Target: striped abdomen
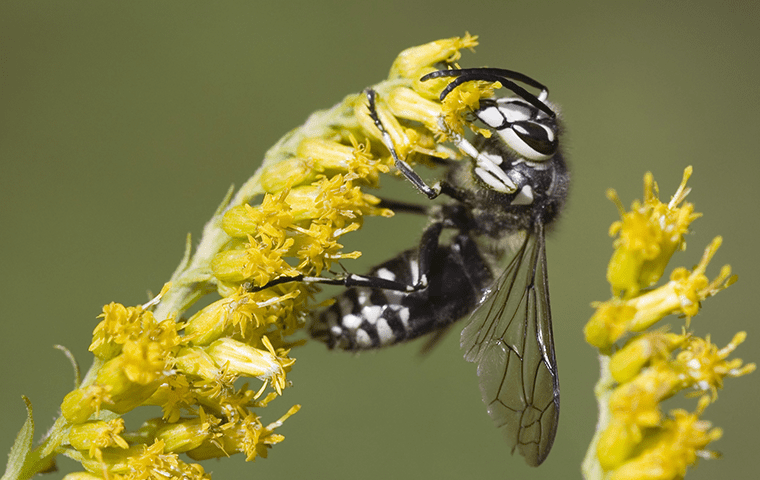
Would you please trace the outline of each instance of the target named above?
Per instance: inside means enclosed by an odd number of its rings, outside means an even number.
[[[478,304],[485,290],[493,279],[492,272],[479,254],[477,246],[469,236],[461,234],[454,238],[451,245],[440,245],[435,253],[427,276],[428,287],[411,293],[368,287],[353,287],[336,297],[333,305],[318,314],[311,326],[311,335],[325,342],[331,348],[335,347],[347,350],[359,350],[376,348],[412,339],[430,333],[446,326],[470,313]],[[372,269],[369,276],[402,282],[409,285],[416,284],[420,276],[417,250],[410,250]]]

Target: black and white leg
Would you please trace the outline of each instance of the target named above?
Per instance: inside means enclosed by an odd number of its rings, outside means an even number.
[[[441,192],[441,186],[439,182],[429,187],[416,172],[411,167],[408,163],[399,158],[390,135],[381,121],[378,115],[376,107],[376,100],[377,94],[374,89],[369,88],[365,91],[368,101],[368,107],[370,116],[379,130],[384,144],[389,150],[394,161],[396,168],[421,192],[426,195],[429,199],[433,199],[439,196]]]

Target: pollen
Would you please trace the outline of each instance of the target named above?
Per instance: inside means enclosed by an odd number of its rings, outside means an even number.
[[[463,84],[453,90],[444,100],[442,106],[444,122],[450,131],[459,135],[463,135],[465,126],[475,132],[482,135],[487,138],[491,136],[491,131],[480,127],[468,120],[468,115],[479,108],[481,98],[490,98],[494,96],[494,91],[502,86],[499,82],[489,82],[477,81]]]
[[[727,357],[746,339],[747,333],[742,331],[737,333],[726,347],[720,348],[710,342],[709,335],[704,339],[696,337],[690,339],[684,349],[678,354],[676,361],[688,375],[690,382],[697,391],[708,393],[712,402],[717,400],[717,391],[723,387],[723,378],[728,377],[739,377],[752,372],[757,368],[754,363],[743,365],[742,360],[737,358],[727,361]]]

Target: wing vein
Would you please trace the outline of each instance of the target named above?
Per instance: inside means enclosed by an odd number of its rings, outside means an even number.
[[[514,251],[503,272],[488,290],[462,332],[461,343],[466,359],[477,364],[481,393],[488,412],[497,427],[501,429],[513,452],[516,448],[530,465],[538,465],[547,457],[556,433],[559,409],[559,386],[553,342],[546,264],[543,224],[537,222],[535,230],[526,233],[523,241]]]

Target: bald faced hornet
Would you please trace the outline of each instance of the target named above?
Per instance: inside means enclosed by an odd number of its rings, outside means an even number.
[[[450,202],[425,206],[385,201],[385,205],[395,210],[428,215],[430,219],[419,245],[373,268],[366,276],[348,274],[339,278],[306,277],[283,279],[347,286],[334,304],[317,315],[310,327],[310,334],[330,346],[352,351],[378,348],[430,334],[436,339],[458,319],[470,317],[460,336],[465,359],[476,364],[481,392],[488,412],[514,450],[518,450],[532,467],[542,463],[551,449],[557,429],[559,410],[559,384],[553,341],[545,249],[545,231],[560,212],[568,190],[569,174],[559,148],[560,126],[551,105],[546,101],[549,92],[542,84],[518,72],[488,68],[437,70],[420,80],[444,77],[454,78],[441,93],[441,101],[459,84],[474,81],[498,81],[517,96],[481,99],[472,121],[480,121],[491,134],[490,138],[477,134],[472,143],[462,136],[451,134],[455,144],[470,161],[446,161],[447,177],[429,187],[398,154],[377,113],[375,91],[366,91],[369,111],[395,161],[395,165],[414,186],[431,199],[444,194]],[[540,90],[538,97],[514,81]]]

